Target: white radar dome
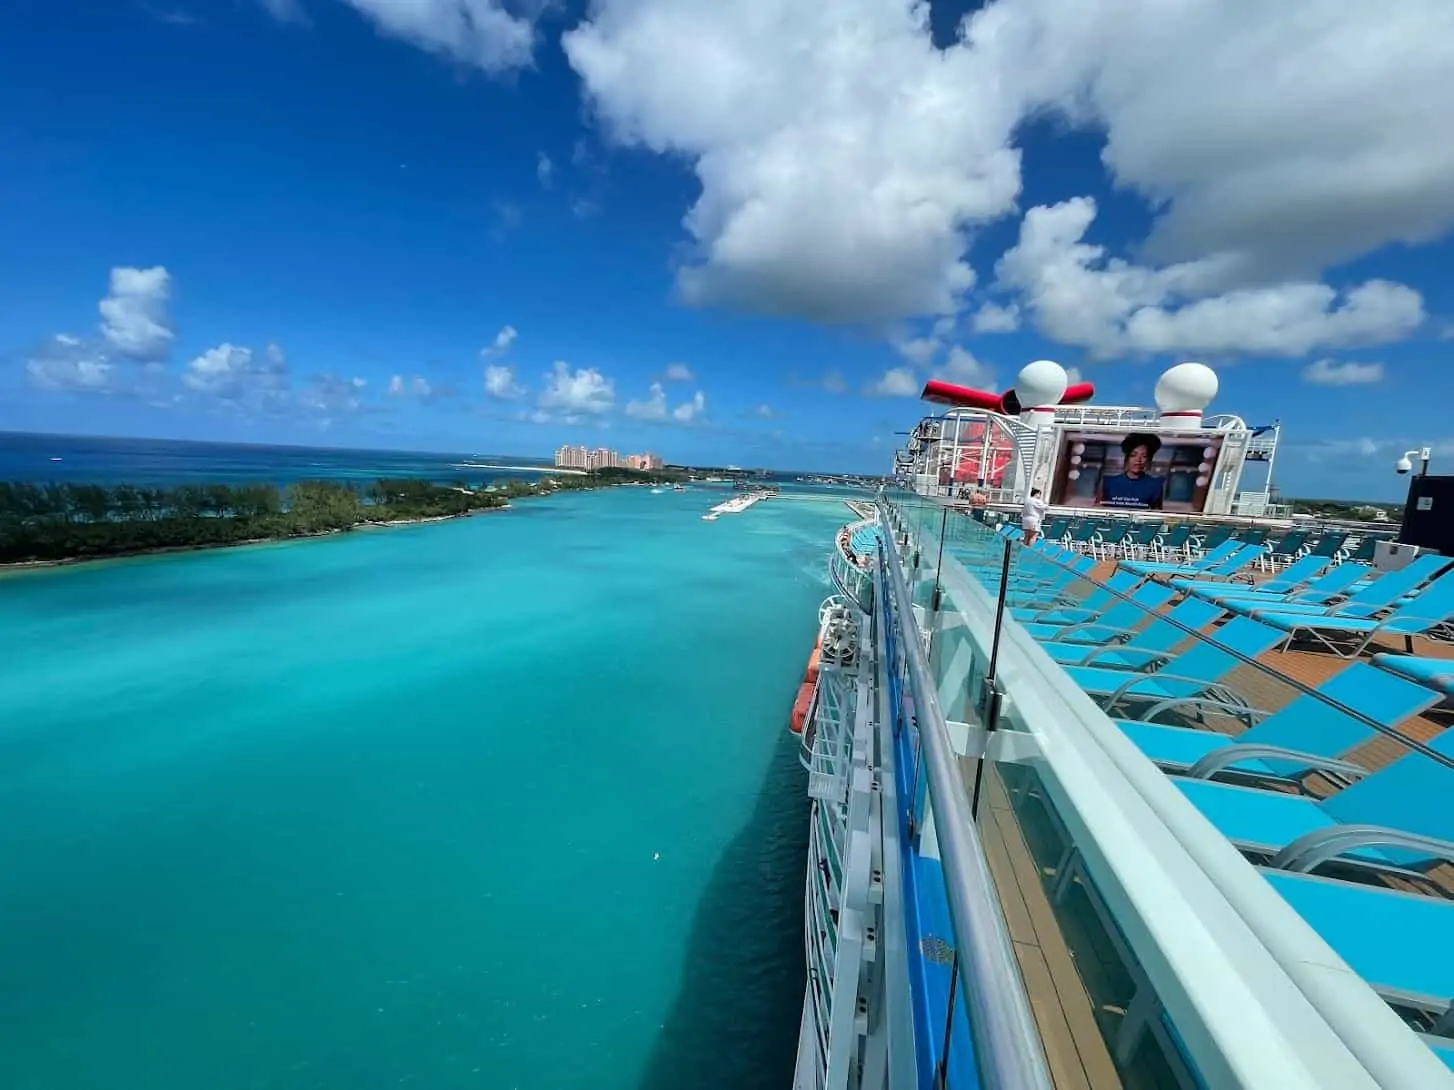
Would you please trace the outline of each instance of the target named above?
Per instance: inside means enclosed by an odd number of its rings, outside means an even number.
[[[1155,388],[1155,403],[1162,413],[1176,413],[1199,412],[1207,407],[1215,397],[1219,388],[1219,381],[1215,372],[1204,364],[1197,362],[1184,362],[1171,367],[1160,378]]]
[[[1026,365],[1019,372],[1014,384],[1015,395],[1023,409],[1058,405],[1068,386],[1068,374],[1061,365],[1052,360],[1037,360]]]

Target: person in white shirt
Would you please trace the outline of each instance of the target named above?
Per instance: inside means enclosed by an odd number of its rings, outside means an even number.
[[[1043,516],[1048,508],[1048,504],[1041,496],[1041,490],[1037,488],[1031,491],[1023,506],[1020,523],[1023,534],[1023,543],[1028,546],[1033,545],[1039,534]]]

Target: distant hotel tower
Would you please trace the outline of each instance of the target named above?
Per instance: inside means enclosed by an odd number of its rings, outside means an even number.
[[[652,452],[622,456],[617,452],[604,447],[592,449],[581,446],[562,445],[555,453],[555,467],[588,470],[608,468],[623,468],[637,470],[655,470],[663,468],[663,460]]]

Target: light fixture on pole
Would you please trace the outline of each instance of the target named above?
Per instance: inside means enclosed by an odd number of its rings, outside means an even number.
[[[1396,472],[1400,474],[1409,474],[1413,468],[1412,458],[1416,457],[1420,459],[1420,476],[1426,476],[1431,455],[1431,448],[1427,447],[1406,451],[1395,465]]]

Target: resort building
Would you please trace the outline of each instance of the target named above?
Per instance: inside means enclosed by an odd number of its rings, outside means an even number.
[[[562,445],[555,453],[555,467],[588,470],[594,470],[610,468],[623,468],[637,470],[660,470],[663,466],[663,459],[653,452],[625,455],[605,447],[590,449],[580,445]]]

